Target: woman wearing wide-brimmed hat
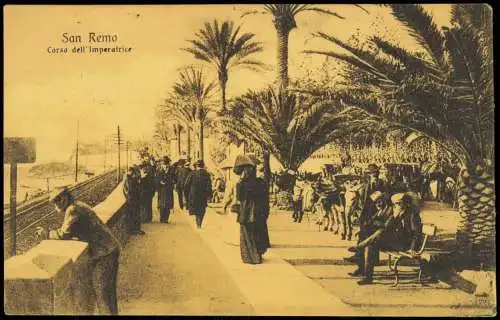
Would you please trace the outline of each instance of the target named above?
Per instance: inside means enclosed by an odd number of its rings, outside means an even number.
[[[267,220],[269,213],[269,200],[267,187],[263,179],[256,177],[256,164],[249,156],[241,155],[236,158],[234,168],[234,172],[242,177],[236,186],[236,197],[240,204],[238,210],[237,220],[240,225],[240,249],[242,261],[249,264],[258,264],[262,263],[262,256],[269,247],[269,238],[267,226]]]

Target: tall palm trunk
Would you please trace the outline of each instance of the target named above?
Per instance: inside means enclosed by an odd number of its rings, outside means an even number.
[[[264,180],[268,188],[270,187],[271,177],[270,158],[270,152],[268,151],[264,151],[263,154]]]
[[[278,72],[277,76],[278,84],[281,88],[287,88],[289,84],[288,69],[288,48],[289,34],[292,29],[285,27],[276,24],[277,36],[278,43],[277,52],[277,64]]]
[[[219,72],[219,82],[221,97],[221,111],[225,111],[226,109],[226,87],[228,79],[228,75],[226,70],[225,72]]]
[[[477,169],[464,169],[460,172],[458,197],[460,220],[457,231],[457,249],[466,265],[472,266],[476,265],[490,266],[495,264],[495,198],[494,179],[493,175],[482,167],[477,167]]]
[[[204,126],[202,121],[200,121],[199,126],[199,141],[200,159],[203,160],[204,158],[204,135],[203,137],[204,131]]]
[[[177,142],[178,155],[180,156],[181,154],[181,125],[179,124],[176,125]]]
[[[191,158],[191,130],[189,124],[187,127],[187,154],[188,158]]]

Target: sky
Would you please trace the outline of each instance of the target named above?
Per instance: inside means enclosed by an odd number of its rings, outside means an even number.
[[[74,146],[79,122],[78,136],[85,142],[103,142],[105,137],[115,133],[119,124],[126,139],[150,138],[154,130],[156,105],[161,104],[178,76],[178,69],[186,65],[201,64],[183,50],[205,22],[232,20],[246,32],[255,33],[255,40],[263,43],[264,51],[254,56],[271,66],[271,70],[258,73],[242,69],[230,71],[227,87],[228,99],[249,90],[262,88],[274,81],[277,40],[271,16],[258,14],[240,18],[245,11],[263,8],[261,5],[169,5],[69,6],[43,5],[34,6],[9,5],[4,7],[4,137],[29,136],[37,139],[37,162],[67,160]],[[322,31],[346,40],[357,30],[364,36],[384,31],[411,48],[414,44],[387,9],[364,4],[370,15],[351,5],[322,5],[318,7],[337,12],[347,19],[341,20],[331,16],[307,12],[297,16],[297,28],[291,32],[289,46],[289,73],[292,78],[298,75],[298,64],[305,63],[312,68],[323,62],[324,58],[319,56],[307,56],[300,52],[305,49],[334,49],[331,45],[320,39],[312,39],[311,32]],[[89,44],[96,47],[131,46],[132,51],[127,53],[101,54],[47,53],[48,47],[70,49]],[[434,15],[436,23],[440,26],[449,22],[449,5],[434,4],[423,6]],[[89,32],[117,36],[117,41],[112,43],[88,43]],[[62,43],[62,33],[81,36],[83,43]],[[208,80],[215,80],[215,74],[205,65]]]

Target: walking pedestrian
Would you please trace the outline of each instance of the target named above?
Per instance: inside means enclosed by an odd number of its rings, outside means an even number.
[[[184,196],[184,187],[187,177],[191,170],[186,165],[188,164],[186,155],[181,155],[181,156],[174,166],[175,168],[174,174],[175,188],[178,198],[179,206],[182,211],[185,207],[186,202]]]
[[[293,202],[293,213],[292,217],[294,222],[296,222],[301,223],[302,217],[304,213],[303,202],[303,195],[304,183],[302,177],[298,174],[293,190],[293,194],[292,198]]]
[[[152,201],[154,194],[154,181],[153,177],[149,164],[145,163],[141,165],[140,174],[140,201],[141,219],[142,223],[147,223],[152,222]]]
[[[97,305],[100,313],[108,315],[118,315],[118,308],[116,291],[118,267],[119,263],[120,245],[118,241],[110,230],[87,204],[75,200],[68,189],[64,188],[55,189],[48,200],[55,205],[57,211],[64,212],[64,219],[60,229],[49,231],[49,239],[69,240],[75,238],[88,243],[89,255],[89,263],[93,286]]]
[[[187,199],[187,208],[190,215],[194,215],[196,219],[196,224],[198,229],[201,228],[206,209],[212,193],[212,185],[210,175],[205,169],[205,165],[203,160],[199,160],[195,162],[195,170],[191,172],[186,181],[185,188],[188,196]]]
[[[269,247],[269,239],[267,227],[267,220],[269,213],[269,202],[268,189],[263,179],[256,177],[256,165],[250,158],[244,155],[239,155],[235,161],[234,172],[242,177],[236,186],[236,197],[240,204],[237,220],[240,225],[240,251],[242,262],[249,264],[258,264],[262,263],[262,256]]]
[[[146,234],[141,229],[140,197],[139,173],[137,167],[133,166],[129,167],[128,171],[124,180],[123,190],[127,203],[127,208],[130,215],[130,230],[132,234],[137,234],[142,235]]]
[[[173,169],[170,165],[170,158],[167,156],[165,156],[161,165],[158,171],[158,200],[157,204],[160,215],[160,223],[168,223],[170,213],[173,208],[173,204],[174,198],[173,194],[174,184],[174,180]]]

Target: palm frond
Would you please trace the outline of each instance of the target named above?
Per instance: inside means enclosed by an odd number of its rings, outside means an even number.
[[[345,20],[345,17],[342,16],[335,12],[325,9],[314,7],[304,7],[299,10],[296,12],[309,11],[318,12],[324,14],[330,15],[340,19]]]
[[[426,50],[430,57],[439,69],[444,73],[448,72],[449,68],[446,55],[446,51],[444,45],[444,37],[433,20],[432,16],[424,10],[423,6],[416,4],[391,4],[392,14],[395,18],[408,28],[409,34]]]
[[[404,75],[404,71],[397,65],[387,60],[380,57],[375,53],[370,52],[370,51],[355,47],[333,36],[320,32],[313,34],[315,37],[319,37],[323,39],[327,40],[348,51],[371,66],[381,74],[385,75],[385,78],[395,82],[399,81]]]

